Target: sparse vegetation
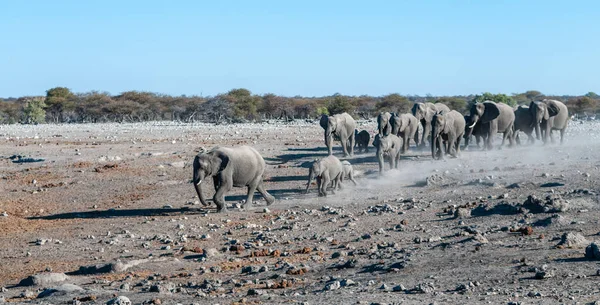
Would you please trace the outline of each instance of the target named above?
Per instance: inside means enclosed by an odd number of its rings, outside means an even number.
[[[315,118],[323,114],[333,115],[338,113],[347,112],[357,118],[373,118],[381,111],[408,112],[414,102],[426,102],[443,103],[460,112],[465,113],[471,103],[489,100],[514,106],[519,105],[528,105],[531,101],[549,98],[560,100],[568,106],[571,113],[581,116],[593,115],[600,112],[600,96],[592,91],[580,96],[547,96],[538,91],[534,90],[508,95],[485,92],[477,95],[455,96],[417,96],[394,93],[382,96],[349,96],[338,93],[324,97],[281,96],[271,93],[260,95],[253,94],[250,90],[242,88],[233,89],[226,93],[208,97],[192,96],[173,96],[149,92],[129,91],[115,95],[105,92],[94,91],[76,94],[66,87],[55,87],[46,91],[46,96],[11,98],[0,99],[0,124],[29,123],[137,122],[166,120],[188,122],[200,121],[209,122],[235,122],[280,119],[286,120]]]

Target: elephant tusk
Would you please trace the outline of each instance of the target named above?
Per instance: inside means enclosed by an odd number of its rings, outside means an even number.
[[[200,184],[202,181],[203,180],[199,180],[196,184],[196,185],[200,185]]]
[[[477,122],[473,123],[470,127],[469,125],[469,128],[474,128],[474,126],[475,126]]]

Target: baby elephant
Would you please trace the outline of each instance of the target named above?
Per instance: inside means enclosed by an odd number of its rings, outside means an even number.
[[[346,161],[342,161],[343,171],[343,173],[341,178],[341,182],[348,177],[348,179],[354,183],[354,185],[357,185],[357,183],[354,179],[354,173],[353,168],[350,162]]]
[[[402,147],[402,143],[401,139],[397,136],[393,134],[389,134],[389,135],[381,137],[378,135],[375,136],[373,143],[377,150],[376,156],[377,156],[379,164],[379,174],[382,175],[384,168],[384,155],[388,158],[390,165],[390,169],[397,169],[400,158],[401,151]]]
[[[335,189],[342,186],[340,185],[344,171],[342,164],[338,158],[332,155],[326,157],[321,159],[318,158],[314,160],[309,171],[308,183],[306,189],[307,194],[312,180],[316,176],[318,191],[319,189],[319,196],[327,196],[326,190],[331,181],[333,183],[332,194],[335,194]]]
[[[358,146],[360,152],[362,152],[364,148],[364,150],[368,153],[368,147],[370,139],[370,135],[368,131],[367,130],[363,130],[359,132],[356,128],[355,130],[355,146]]]
[[[463,115],[456,111],[454,110],[444,114],[440,113],[433,115],[432,124],[431,150],[433,159],[443,159],[444,151],[454,157],[458,157],[460,154],[460,143],[465,130],[465,120]]]

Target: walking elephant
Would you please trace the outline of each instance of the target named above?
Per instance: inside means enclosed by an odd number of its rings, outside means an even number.
[[[348,176],[348,180],[352,181],[356,187],[357,183],[354,178],[354,172],[352,164],[348,161],[344,160],[345,161],[341,161],[343,168],[343,173],[341,178],[341,182],[343,182]]]
[[[368,148],[370,140],[370,135],[368,131],[366,129],[359,132],[356,128],[355,133],[355,146],[358,146],[360,152],[366,151],[367,154],[368,152]]]
[[[417,136],[418,126],[419,122],[415,116],[409,113],[405,113],[395,116],[393,116],[391,120],[392,129],[392,133],[402,138],[403,145],[402,146],[401,153],[404,154],[408,150],[410,143],[410,139],[414,139],[415,143],[419,144]]]
[[[379,174],[382,175],[384,168],[384,156],[387,157],[390,165],[390,169],[397,169],[400,158],[401,150],[402,143],[399,137],[393,134],[389,134],[391,135],[381,137],[380,135],[376,135],[374,139],[373,144],[377,150],[376,155],[378,160],[379,166]]]
[[[335,189],[341,186],[341,182],[343,178],[343,166],[341,162],[337,157],[331,155],[324,158],[318,158],[314,160],[309,170],[309,175],[307,185],[305,192],[308,193],[309,188],[313,178],[316,177],[319,196],[327,196],[326,190],[330,183],[332,183],[332,194],[335,194]]]
[[[569,118],[568,110],[565,104],[559,101],[553,100],[545,99],[542,101],[534,101],[530,103],[529,109],[534,119],[535,130],[537,139],[540,140],[540,128],[541,130],[541,139],[545,145],[549,136],[551,141],[554,144],[554,140],[551,134],[552,130],[560,130],[561,144],[563,143],[565,131],[567,127]]]
[[[470,119],[467,125],[469,126],[471,135],[478,121],[482,123],[483,132],[486,138],[484,147],[490,151],[493,147],[493,136],[497,133],[503,133],[503,139],[500,148],[504,145],[505,140],[508,139],[510,147],[514,147],[513,131],[515,116],[512,107],[502,103],[497,103],[490,101],[485,101],[485,102],[473,104],[470,109]],[[488,127],[483,125],[483,124],[489,123]]]
[[[341,142],[344,156],[353,155],[353,151],[355,139],[355,134],[356,122],[350,115],[344,112],[344,113],[334,115],[327,118],[327,124],[325,128],[324,136],[329,155],[332,155],[332,145],[333,137],[338,136]],[[320,122],[324,121],[323,116]]]
[[[225,206],[224,194],[234,187],[248,187],[247,199],[243,206],[245,208],[248,204],[253,202],[254,191],[258,190],[267,202],[267,205],[271,205],[274,201],[274,197],[269,194],[265,189],[263,185],[263,175],[266,167],[265,162],[260,153],[253,148],[248,146],[241,146],[232,148],[224,147],[216,147],[208,151],[202,151],[194,157],[193,166],[193,181],[196,192],[201,202],[204,206],[208,206],[202,191],[201,183],[205,178],[209,177],[213,178],[214,187],[216,191],[213,200],[217,207],[217,212],[221,212]]]
[[[423,131],[417,144],[417,146],[421,148],[425,146],[431,131],[431,121],[433,117],[436,113],[445,113],[450,112],[449,107],[442,103],[435,103],[437,104],[429,103],[418,103],[413,104],[412,113],[420,122],[423,127]]]
[[[514,111],[515,117],[514,130],[515,136],[515,140],[517,145],[521,145],[519,135],[519,131],[523,131],[527,135],[528,139],[528,143],[533,144],[535,141],[535,139],[532,134],[533,134],[535,122],[534,121],[534,117],[531,112],[528,106],[521,105],[517,107]]]
[[[441,113],[434,115],[432,122],[431,150],[433,159],[443,159],[445,153],[452,155],[454,157],[458,157],[460,154],[460,143],[464,134],[466,123],[463,115],[456,111],[453,110],[445,114]]]
[[[482,138],[484,142],[487,140],[487,132],[484,132],[489,129],[489,122],[483,124],[479,120],[472,129],[469,125],[465,125],[465,131],[463,137],[465,139],[465,143],[463,147],[464,150],[468,150],[468,148],[471,136],[475,136],[476,144],[477,148],[480,148],[480,145]],[[470,122],[470,115],[466,115],[464,118],[465,122]]]
[[[378,134],[381,136],[385,136],[391,133],[392,131],[391,120],[394,116],[392,113],[388,112],[382,112],[378,115],[377,119],[378,127]]]

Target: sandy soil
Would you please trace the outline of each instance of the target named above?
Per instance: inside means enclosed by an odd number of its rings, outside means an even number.
[[[0,126],[0,214],[0,248],[0,295],[8,302],[67,304],[75,298],[83,304],[105,303],[116,295],[128,297],[133,303],[192,304],[369,304],[373,303],[416,304],[518,304],[586,304],[600,299],[598,262],[584,257],[586,246],[598,239],[599,226],[600,123],[591,122],[570,122],[565,145],[529,146],[483,152],[473,147],[459,158],[434,161],[428,152],[411,150],[401,158],[400,169],[378,177],[374,150],[348,158],[358,173],[358,187],[346,182],[343,190],[334,195],[317,198],[315,185],[304,195],[309,161],[326,154],[319,122],[296,122],[292,124],[273,123],[219,126],[166,123],[73,125]],[[234,206],[244,198],[245,189],[237,188],[227,196],[228,211],[219,214],[198,204],[191,180],[191,163],[198,147],[250,145],[258,149],[267,162],[266,187],[278,200],[265,211],[265,203],[258,193],[250,211],[240,211]],[[23,279],[36,274],[52,273],[67,273],[68,279],[29,286]],[[374,132],[376,123],[364,121],[359,128]],[[212,186],[205,184],[208,197],[212,198]],[[540,199],[527,205],[530,194]],[[567,244],[560,242],[570,232]],[[339,143],[335,154],[341,157]]]

